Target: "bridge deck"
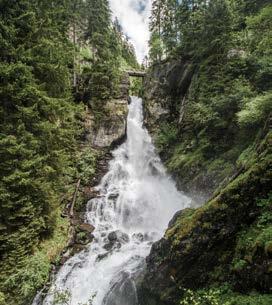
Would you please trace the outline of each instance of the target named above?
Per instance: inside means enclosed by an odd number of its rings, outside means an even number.
[[[136,77],[145,77],[146,73],[147,72],[141,71],[134,71],[130,70],[132,71],[125,71],[127,72],[129,76]]]

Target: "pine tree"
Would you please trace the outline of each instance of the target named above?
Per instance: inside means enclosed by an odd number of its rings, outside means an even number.
[[[13,270],[14,266],[20,266],[25,256],[30,253],[42,236],[48,236],[54,228],[55,214],[66,179],[71,161],[71,155],[75,142],[76,128],[74,115],[76,111],[71,99],[70,88],[70,75],[69,66],[72,61],[71,46],[63,31],[67,26],[67,21],[63,10],[65,2],[59,1],[58,5],[51,5],[54,3],[22,0],[1,2],[0,19],[1,43],[0,66],[0,174],[0,241],[1,271],[0,277]]]
[[[88,18],[88,24],[85,36],[89,40],[93,50],[94,56],[94,62],[91,74],[90,85],[91,99],[94,101],[93,106],[104,106],[99,104],[104,100],[108,99],[116,94],[118,78],[118,72],[119,64],[116,58],[118,58],[119,54],[118,44],[116,42],[116,37],[111,25],[111,16],[108,0],[87,0],[86,5],[89,13]]]
[[[171,50],[173,50],[176,46],[177,48],[179,32],[178,34],[177,12],[179,4],[180,3],[176,0],[166,0],[164,10],[163,18],[161,22],[162,24],[162,39],[166,50],[166,54],[170,54]]]
[[[160,62],[162,58],[164,51],[162,37],[162,21],[164,17],[165,5],[165,1],[167,0],[154,0],[152,3],[152,7],[150,21],[150,27],[151,37],[149,42],[150,50],[150,56],[153,61],[156,61]]]

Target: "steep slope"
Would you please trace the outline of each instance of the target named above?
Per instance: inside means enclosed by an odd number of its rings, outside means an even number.
[[[145,99],[147,118],[147,123],[154,136],[158,149],[168,168],[172,172],[181,188],[193,195],[198,203],[207,200],[221,183],[225,185],[227,179],[238,172],[248,153],[259,131],[263,128],[269,114],[272,110],[271,97],[271,34],[271,6],[265,1],[254,1],[254,3],[244,0],[239,5],[229,1],[213,1],[203,6],[196,1],[194,10],[188,5],[184,4],[175,9],[165,3],[160,20],[154,12],[155,24],[162,30],[161,39],[166,49],[166,60],[154,59],[146,81]],[[172,10],[176,19],[171,25],[175,28],[168,34],[169,28],[165,14]],[[171,39],[171,33],[184,37],[178,44],[173,44],[167,48],[167,38]],[[154,10],[158,7],[155,1]],[[151,49],[158,45],[153,46],[151,40]],[[197,30],[193,25],[198,24]]]
[[[152,62],[145,85],[146,124],[153,134],[157,148],[168,169],[173,175],[180,189],[190,194],[199,208],[182,211],[173,218],[163,239],[154,245],[147,261],[147,270],[141,285],[141,304],[147,305],[202,304],[217,305],[270,304],[272,300],[271,247],[272,240],[271,229],[272,222],[271,181],[271,113],[272,109],[271,52],[272,6],[266,1],[213,1],[198,1],[175,4],[166,1],[161,8],[158,1],[154,2],[152,19],[151,58]],[[169,21],[168,16],[175,17]]]
[[[172,221],[163,239],[153,245],[150,255],[147,260],[147,272],[143,282],[144,291],[148,297],[152,296],[159,302],[163,304],[177,304],[184,293],[184,289],[198,290],[212,286],[219,287],[226,285],[231,289],[245,293],[255,290],[261,293],[271,293],[272,274],[271,270],[272,264],[271,234],[272,214],[271,189],[272,169],[271,140],[272,134],[270,131],[258,144],[256,148],[256,154],[238,176],[231,181],[226,188],[200,208],[185,210],[176,215]],[[224,291],[220,292],[224,295]]]

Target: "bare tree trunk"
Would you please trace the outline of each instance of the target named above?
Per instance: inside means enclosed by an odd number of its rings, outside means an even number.
[[[74,206],[77,198],[77,194],[80,186],[81,180],[82,179],[79,179],[76,186],[76,189],[73,196],[72,203],[70,208],[70,212],[69,214],[70,218],[73,218],[74,214]]]
[[[75,21],[74,19],[73,26],[73,37],[74,53],[74,60],[73,77],[73,87],[76,88],[77,86],[77,79],[76,68],[77,64],[76,51],[76,26]]]

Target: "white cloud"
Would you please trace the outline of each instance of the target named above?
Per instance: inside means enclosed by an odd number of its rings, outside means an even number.
[[[152,0],[109,0],[113,16],[118,18],[123,28],[123,30],[133,44],[135,48],[137,57],[139,62],[141,63],[144,57],[148,52],[149,28],[149,20],[151,5]]]

